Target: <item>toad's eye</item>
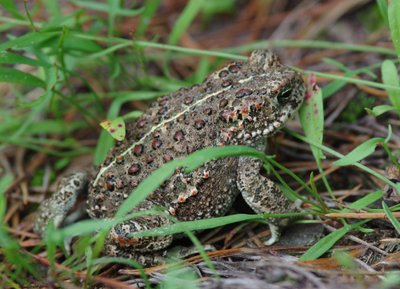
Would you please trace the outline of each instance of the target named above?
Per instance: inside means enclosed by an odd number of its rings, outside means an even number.
[[[292,90],[292,88],[285,88],[283,89],[279,92],[279,93],[277,97],[279,103],[283,103],[290,97]]]

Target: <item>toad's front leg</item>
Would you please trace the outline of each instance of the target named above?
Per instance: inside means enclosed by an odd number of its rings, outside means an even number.
[[[295,206],[286,198],[279,187],[274,182],[260,174],[260,170],[262,166],[262,161],[254,158],[242,157],[239,160],[237,185],[243,197],[250,207],[258,214],[263,214],[270,213],[272,214],[287,213],[295,210]],[[265,242],[266,245],[271,245],[278,241],[280,236],[280,228],[287,225],[289,219],[275,218],[268,219],[271,235],[270,239]]]
[[[54,194],[49,198],[43,201],[37,210],[33,230],[42,236],[50,222],[53,222],[55,227],[57,228],[65,224],[65,220],[73,207],[75,206],[79,195],[86,192],[89,180],[87,172],[77,172],[61,179],[61,180]],[[80,217],[83,213],[82,209],[79,215]]]

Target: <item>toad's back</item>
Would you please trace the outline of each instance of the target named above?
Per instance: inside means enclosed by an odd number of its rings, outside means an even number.
[[[91,182],[88,200],[88,213],[95,218],[112,217],[118,208],[131,192],[145,177],[168,161],[184,157],[190,153],[205,147],[233,144],[243,144],[255,146],[269,135],[279,129],[298,107],[302,99],[296,95],[303,95],[305,91],[295,91],[304,88],[302,80],[295,72],[279,63],[276,57],[272,56],[265,51],[255,51],[247,63],[233,63],[212,74],[201,84],[161,97],[137,122],[127,125],[127,138],[111,150],[95,179]],[[142,203],[142,207],[148,208],[153,204],[163,205],[171,214],[182,220],[188,220],[223,215],[230,206],[238,191],[235,184],[236,180],[237,158],[226,158],[207,163],[199,169],[188,175],[178,171]],[[283,100],[279,99],[279,95],[284,96]]]

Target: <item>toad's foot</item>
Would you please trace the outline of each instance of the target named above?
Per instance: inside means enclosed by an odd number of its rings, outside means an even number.
[[[262,166],[262,161],[254,158],[241,157],[239,161],[238,178],[237,183],[238,187],[241,192],[243,197],[250,207],[258,214],[264,214],[269,213],[273,214],[286,213],[296,210],[294,206],[284,195],[278,186],[273,182],[265,177],[260,175],[260,170]],[[287,225],[289,220],[286,218],[271,218],[268,219],[271,236],[264,244],[268,246],[273,244],[279,240],[281,231],[280,228]]]
[[[42,237],[49,223],[53,222],[55,227],[57,228],[61,226],[72,208],[75,204],[79,195],[87,190],[88,180],[88,175],[84,172],[78,172],[63,178],[60,182],[55,193],[49,198],[42,202],[37,211],[33,229],[35,233],[39,233]]]

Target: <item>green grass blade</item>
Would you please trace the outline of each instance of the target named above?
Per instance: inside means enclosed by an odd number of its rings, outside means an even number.
[[[389,60],[385,60],[382,64],[382,69],[381,67],[383,83],[387,85],[394,86],[400,88],[400,83],[397,69],[393,61]],[[393,105],[397,110],[400,110],[400,91],[388,88],[386,90],[388,94],[389,98],[389,99]]]
[[[389,48],[370,45],[363,45],[350,43],[338,42],[319,40],[309,40],[280,39],[276,40],[264,40],[247,44],[232,48],[227,48],[222,51],[228,51],[232,53],[239,53],[248,52],[258,48],[273,47],[277,48],[282,47],[312,48],[313,49],[332,49],[348,51],[361,52],[366,52],[383,54],[392,55],[397,55],[395,50]]]
[[[375,191],[377,192],[373,192],[366,195],[354,202],[350,204],[349,204],[348,208],[352,209],[359,210],[363,209],[377,201],[382,198],[383,194],[383,192],[381,191]],[[341,211],[345,211],[349,209],[345,209]]]
[[[81,7],[97,11],[108,13],[110,13],[110,9],[109,2],[105,3],[102,3],[98,1],[78,0],[71,0],[71,2]],[[143,8],[135,9],[136,10],[130,9],[122,9],[120,7],[112,9],[116,9],[111,12],[112,13],[119,16],[126,16],[130,17],[139,15],[143,10]],[[118,2],[119,4],[119,1],[115,1],[113,2]]]
[[[3,220],[6,210],[6,200],[4,196],[4,195],[6,191],[9,187],[13,181],[13,176],[9,174],[4,176],[0,179],[0,224],[4,223],[3,222]]]
[[[144,231],[138,232],[132,234],[133,238],[134,237],[161,236],[182,233],[189,231],[198,231],[202,230],[215,228],[231,224],[245,221],[249,221],[265,219],[270,218],[277,218],[298,217],[305,216],[310,213],[287,213],[285,214],[238,214],[214,218],[191,221],[179,222],[160,228],[156,228]]]
[[[399,288],[400,284],[400,274],[398,270],[394,270],[396,271],[391,271],[387,272],[384,274],[384,278],[377,288],[384,289],[388,289]]]
[[[345,156],[328,147],[324,145],[321,145],[312,141],[308,139],[304,136],[293,131],[287,131],[288,133],[298,139],[304,141],[302,142],[308,143],[321,149],[325,152],[338,158],[342,158]],[[388,179],[388,178],[378,173],[366,166],[360,163],[356,162],[357,163],[353,163],[353,165],[362,170],[391,186],[399,190],[400,190],[400,186],[392,181]]]
[[[0,180],[0,246],[1,250],[5,257],[10,263],[14,264],[17,277],[22,270],[26,270],[35,276],[37,276],[36,268],[31,265],[32,260],[20,253],[20,247],[18,243],[15,239],[11,238],[7,232],[3,220],[6,210],[6,203],[5,193],[13,181],[13,175],[4,175]]]
[[[397,109],[393,106],[389,105],[381,105],[373,107],[373,109],[366,108],[366,110],[367,112],[375,117],[380,116],[382,114],[386,113],[386,112],[395,110]]]
[[[332,247],[333,247],[335,243],[345,236],[351,229],[351,227],[349,226],[345,226],[343,227],[330,233],[316,243],[303,254],[299,260],[302,261],[312,260],[316,259],[321,256],[326,252]]]
[[[210,147],[197,151],[181,160],[177,159],[167,163],[160,168],[151,173],[151,175],[141,182],[138,186],[129,196],[119,208],[118,212],[116,213],[116,217],[120,217],[126,215],[132,208],[136,206],[151,192],[157,189],[162,183],[165,180],[172,175],[177,167],[183,167],[190,171],[192,171],[206,162],[218,158],[230,156],[238,156],[245,155],[251,157],[256,157],[262,159],[266,156],[263,153],[255,149],[243,146],[226,146],[224,147]]]
[[[117,12],[120,8],[120,1],[108,0],[107,2],[108,26],[108,36],[113,36],[115,28],[114,27],[115,18],[117,17]],[[101,5],[101,3],[93,3],[96,5]],[[90,1],[85,1],[85,3],[90,3]]]
[[[47,11],[51,16],[52,19],[61,17],[62,16],[61,12],[61,8],[59,2],[60,1],[49,0],[45,0],[43,1]]]
[[[183,11],[175,23],[174,27],[173,28],[169,37],[168,43],[171,44],[177,44],[179,40],[183,33],[187,31],[188,28],[194,19],[195,17],[200,11],[203,5],[203,1],[194,0],[190,0],[190,1],[185,7]]]
[[[65,237],[93,232],[97,230],[110,228],[123,220],[132,218],[137,215],[143,214],[143,212],[133,213],[128,216],[125,215],[131,211],[133,207],[140,203],[148,194],[158,188],[161,183],[175,172],[176,167],[182,167],[188,170],[193,170],[208,161],[218,158],[230,156],[236,156],[245,155],[251,157],[255,157],[263,159],[266,157],[263,153],[255,149],[243,146],[227,146],[225,147],[213,147],[197,151],[181,160],[178,159],[165,164],[160,168],[154,171],[151,175],[141,182],[137,188],[133,191],[120,207],[116,215],[115,219],[109,220],[86,220],[56,231],[50,237],[55,239],[55,241],[61,240]],[[223,224],[253,219],[259,219],[264,217],[293,216],[293,214],[265,215],[245,215],[241,215],[224,217],[211,220],[202,220],[189,223],[183,223],[175,224],[168,228],[168,231],[165,230],[166,226],[156,233],[165,234],[175,234],[177,231],[182,232],[196,230],[223,225]],[[156,212],[148,212],[153,214]]]
[[[32,32],[30,33],[29,33],[19,37],[6,42],[0,45],[0,51],[2,51],[11,48],[16,50],[21,49],[27,47],[31,47],[40,44],[40,43],[58,35],[59,35],[59,32]]]
[[[161,0],[149,0],[145,1],[143,13],[141,14],[140,19],[138,26],[136,30],[136,37],[139,38],[145,34],[146,30],[149,26],[151,20],[155,14],[161,2]]]
[[[363,221],[356,223],[352,225],[347,225],[330,233],[316,243],[311,247],[301,256],[299,260],[302,261],[312,260],[316,259],[321,256],[334,246],[334,244],[342,238],[349,232],[353,229],[369,221],[364,219]]]
[[[11,68],[0,67],[0,82],[4,82],[21,84],[34,86],[35,87],[40,87],[44,88],[46,85],[43,80],[40,79],[28,73],[22,72],[22,71]]]
[[[393,226],[396,230],[399,235],[400,233],[400,223],[390,210],[388,206],[387,206],[385,202],[382,202],[382,207]]]
[[[384,142],[384,138],[373,138],[364,142],[358,146],[349,153],[340,159],[334,162],[333,165],[336,166],[342,166],[351,165],[363,159],[372,154],[375,150],[377,145],[380,143]]]
[[[387,26],[389,25],[388,16],[388,11],[387,0],[377,0],[377,5],[380,13],[383,19]]]
[[[16,5],[16,1],[12,0],[1,0],[0,2],[0,6],[1,6],[13,16],[17,19],[25,20],[25,17],[21,15],[17,6]]]
[[[400,56],[400,0],[390,0],[392,1],[388,1],[388,19],[391,37],[396,51],[399,58]]]
[[[2,51],[1,53],[0,51],[0,63],[15,64],[25,64],[33,66],[45,66],[49,68],[50,64],[43,61],[34,59],[17,54],[9,52]]]

